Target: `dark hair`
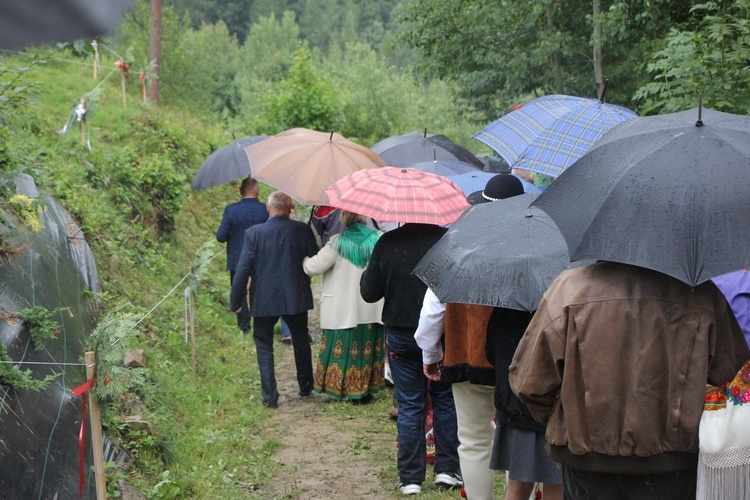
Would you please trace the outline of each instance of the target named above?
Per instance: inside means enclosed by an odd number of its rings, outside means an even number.
[[[246,177],[242,182],[239,188],[239,192],[243,197],[249,193],[257,192],[259,190],[259,186],[258,181],[250,177]]]

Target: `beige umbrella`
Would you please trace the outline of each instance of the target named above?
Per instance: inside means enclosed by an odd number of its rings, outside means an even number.
[[[293,128],[245,148],[254,178],[279,190],[284,192],[302,204],[311,205],[330,205],[328,197],[323,190],[348,174],[364,169],[383,167],[384,161],[369,148],[357,144],[334,132],[319,132],[303,128]]]

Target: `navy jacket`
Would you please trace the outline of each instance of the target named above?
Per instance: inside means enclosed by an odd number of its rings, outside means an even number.
[[[312,257],[319,251],[312,229],[305,223],[292,220],[285,216],[275,216],[269,218],[267,222],[252,227],[245,232],[244,244],[233,280],[231,294],[231,310],[236,311],[242,303],[248,278],[251,278],[250,289],[250,316],[257,317],[288,315],[301,313],[313,308],[313,300],[310,284],[310,277],[305,274],[302,265],[304,257]]]
[[[244,234],[247,229],[257,224],[264,223],[268,218],[268,213],[265,205],[257,200],[257,198],[247,197],[238,202],[226,206],[224,212],[222,221],[220,226],[216,232],[216,237],[219,242],[226,242],[227,262],[226,266],[229,271],[235,271],[242,248],[244,240]]]

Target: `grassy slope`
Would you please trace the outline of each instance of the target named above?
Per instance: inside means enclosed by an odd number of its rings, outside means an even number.
[[[145,417],[155,425],[157,439],[125,435],[126,444],[138,459],[129,478],[151,497],[170,498],[176,491],[193,498],[227,498],[243,496],[274,472],[274,464],[268,460],[278,443],[268,431],[268,411],[259,405],[246,405],[248,399],[260,397],[252,343],[238,337],[235,321],[227,311],[228,279],[220,246],[214,247],[215,258],[201,281],[196,300],[197,372],[192,371],[190,343],[184,343],[184,284],[176,286],[188,272],[199,247],[212,240],[225,203],[237,199],[236,185],[227,185],[196,193],[189,190],[190,180],[211,150],[226,144],[229,138],[206,119],[181,115],[177,111],[149,109],[137,100],[137,88],[131,83],[128,89],[128,108],[123,109],[117,72],[99,86],[100,92],[88,116],[92,152],[81,146],[77,127],[64,137],[58,133],[78,99],[97,86],[90,67],[64,53],[54,55],[72,62],[49,59],[47,64],[34,67],[25,78],[41,84],[41,101],[31,107],[32,117],[16,126],[16,131],[7,144],[20,163],[30,166],[40,188],[59,197],[81,222],[95,254],[104,290],[102,298],[106,307],[124,298],[142,315],[167,297],[142,323],[143,333],[136,346],[146,349],[152,384],[144,389],[144,400],[149,409]],[[175,217],[175,231],[170,236],[159,236],[138,190],[122,181],[135,163],[121,159],[160,154],[171,146],[188,152],[172,167],[183,175],[184,204]],[[162,128],[172,128],[175,146],[163,140],[148,141]],[[23,56],[3,60],[9,66],[20,67],[29,64]],[[105,77],[112,61],[104,60],[101,74]],[[143,208],[140,212],[129,209],[128,199]],[[117,433],[112,425],[107,434]]]

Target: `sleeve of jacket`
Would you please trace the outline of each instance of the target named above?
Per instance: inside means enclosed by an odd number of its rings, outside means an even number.
[[[309,276],[314,276],[324,273],[334,265],[336,258],[336,253],[331,244],[333,239],[327,243],[317,254],[311,257],[305,257],[303,261],[303,268],[305,273]]]
[[[430,364],[440,362],[443,358],[443,352],[441,340],[444,333],[445,317],[445,305],[441,303],[432,290],[428,288],[425,294],[419,319],[419,323],[414,335],[415,341],[422,350],[423,364]]]
[[[557,400],[562,381],[565,349],[565,326],[564,315],[560,315],[556,318],[551,317],[547,309],[547,303],[543,300],[530,323],[513,357],[509,370],[509,380],[512,390],[529,409],[535,420],[543,425],[547,423]]]
[[[382,281],[382,276],[380,266],[379,249],[380,239],[375,245],[367,266],[360,279],[360,293],[363,300],[369,303],[375,303],[384,297],[384,285]]]
[[[216,232],[216,237],[218,242],[224,243],[228,241],[230,235],[231,225],[231,219],[229,215],[229,207],[227,206],[224,210],[222,221],[219,227]]]
[[[715,333],[716,339],[713,353],[709,360],[707,383],[719,386],[732,380],[742,366],[750,357],[750,351],[743,333],[723,294],[717,289],[714,294],[714,309]]]
[[[244,242],[232,283],[230,298],[230,311],[237,311],[245,300],[248,280],[254,273],[254,261],[255,257],[254,252],[255,247],[254,243],[255,237],[255,231],[251,227],[244,235]]]
[[[315,236],[312,229],[308,224],[304,224],[305,230],[305,236],[304,234],[305,242],[305,257],[313,257],[318,253],[319,249]]]

